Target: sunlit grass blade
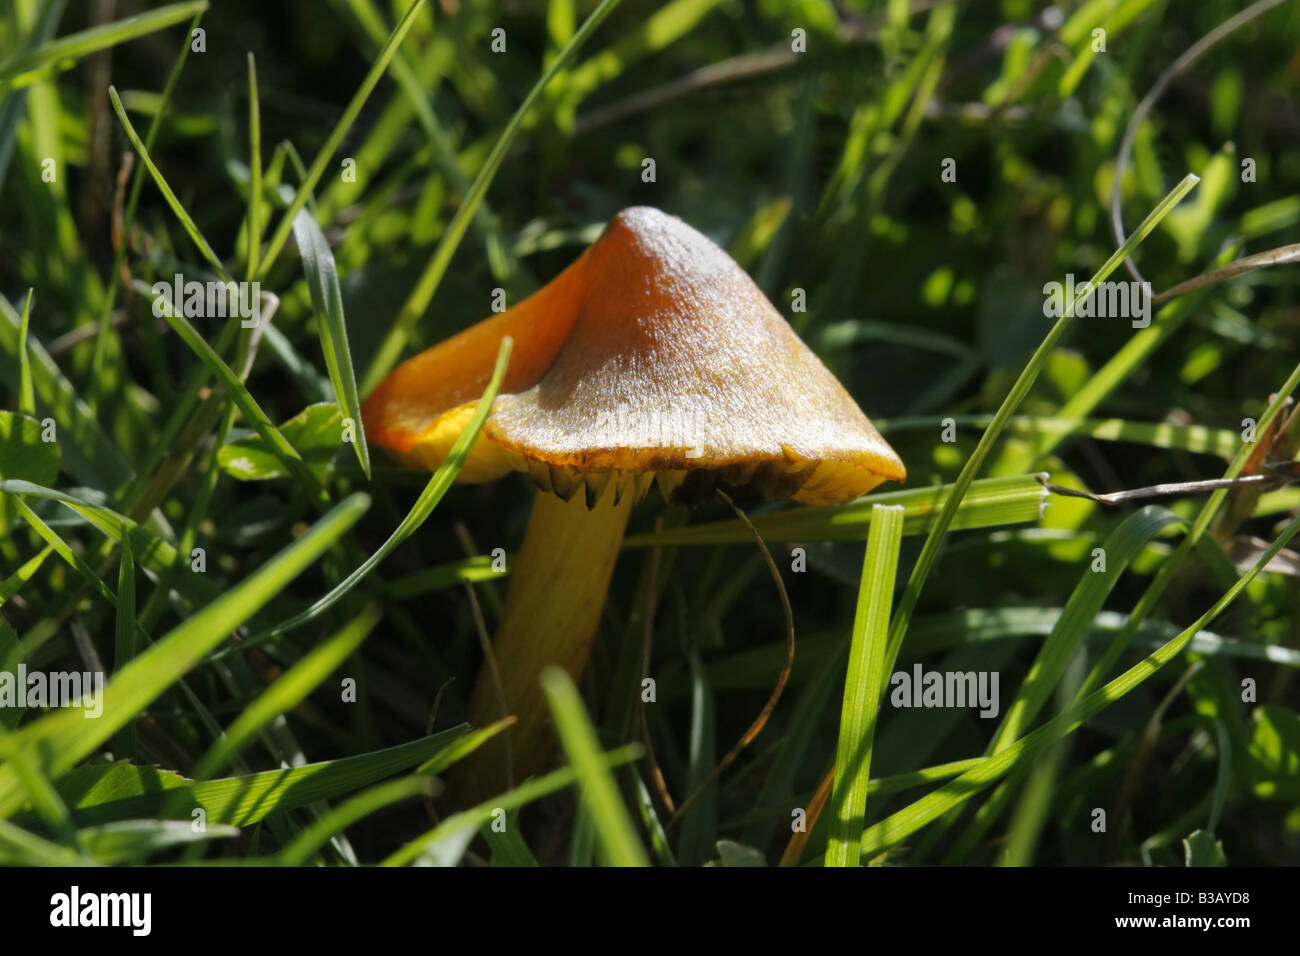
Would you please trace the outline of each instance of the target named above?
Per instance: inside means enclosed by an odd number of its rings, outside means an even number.
[[[303,611],[267,631],[255,635],[251,641],[260,641],[285,633],[314,619],[345,595],[427,519],[453,482],[484,424],[508,367],[512,340],[508,336],[502,341],[493,374],[469,422],[450,450],[447,458],[434,474],[404,520],[380,548],[338,585]]]
[[[262,231],[262,170],[260,96],[254,54],[250,51],[247,55],[249,110],[249,168],[250,172],[249,199],[245,235],[247,255],[246,277],[251,283],[258,272]]]
[[[63,867],[83,865],[87,862],[77,850],[41,838],[16,825],[0,819],[0,864],[6,865]]]
[[[63,842],[80,851],[71,816],[65,803],[48,779],[35,765],[35,761],[30,754],[19,750],[9,755],[9,765],[14,775],[24,788],[35,812],[49,830]]]
[[[190,0],[115,21],[45,43],[33,51],[15,56],[0,63],[0,89],[9,86],[15,88],[27,85],[40,78],[45,71],[70,69],[80,60],[97,52],[163,29],[190,18],[208,7],[208,0]]]
[[[113,673],[118,674],[137,654],[136,625],[135,564],[129,536],[125,527],[122,528],[116,615]],[[138,748],[138,739],[134,720],[128,720],[115,737],[114,748],[117,756],[131,758],[136,755]]]
[[[105,865],[130,864],[139,863],[154,854],[181,846],[216,839],[235,839],[241,836],[241,830],[235,826],[207,823],[202,830],[196,830],[192,821],[168,820],[128,820],[81,829],[76,833],[88,855],[98,863]]]
[[[598,739],[575,686],[567,673],[556,667],[548,667],[539,677],[552,712],[560,743],[570,764],[577,772],[607,863],[616,866],[646,866],[649,862],[603,757]]]
[[[861,540],[869,527],[875,504],[899,505],[904,511],[903,533],[912,534],[924,533],[934,527],[935,516],[951,500],[953,484],[878,493],[841,505],[803,506],[751,516],[752,523],[766,541],[817,540]],[[956,508],[950,525],[955,529],[977,528],[1040,520],[1047,494],[1037,474],[984,479],[973,484],[960,508]],[[623,545],[631,549],[661,545],[705,545],[748,542],[752,538],[740,520],[726,520],[628,536]]]
[[[543,776],[530,779],[510,790],[470,809],[450,815],[436,827],[406,844],[381,862],[380,866],[404,866],[424,857],[444,866],[455,865],[481,826],[492,821],[498,810],[509,812],[573,784],[579,779],[573,767],[563,767]],[[605,753],[602,758],[605,767],[615,767],[639,758],[643,751],[639,744],[630,744]]]
[[[192,774],[195,779],[204,780],[224,770],[232,757],[243,749],[257,733],[278,716],[294,707],[310,694],[354,652],[373,629],[382,615],[377,605],[372,605],[348,623],[331,638],[315,647],[246,707],[226,732],[199,761]]]
[[[294,841],[280,853],[274,864],[282,866],[299,866],[304,864],[336,834],[369,815],[395,803],[417,796],[432,794],[435,782],[426,777],[410,776],[377,785],[349,799],[306,828]]]
[[[433,255],[378,349],[362,379],[361,389],[364,394],[372,391],[397,362],[415,325],[428,307],[462,238],[496,173],[519,132],[522,124],[552,79],[566,67],[593,32],[621,0],[603,0],[564,48],[556,55],[497,139],[448,225]]]
[[[467,725],[459,725],[444,732],[381,750],[288,769],[279,769],[197,783],[173,775],[160,790],[157,781],[148,779],[149,789],[127,797],[72,804],[73,819],[82,824],[161,816],[189,821],[194,807],[204,809],[209,826],[216,823],[246,827],[276,814],[347,794],[418,765],[467,731]],[[142,768],[125,768],[138,773]],[[86,772],[80,768],[73,775]]]
[[[834,782],[830,804],[830,830],[826,866],[856,866],[864,819],[876,717],[885,681],[885,654],[890,610],[897,576],[898,553],[902,538],[904,513],[902,507],[875,504],[864,559],[841,713]]]
[[[98,407],[105,378],[104,371],[110,342],[115,340],[111,324],[122,279],[123,268],[130,244],[124,241],[120,243],[113,260],[108,287],[100,314],[92,361],[91,404]],[[152,149],[162,125],[175,88],[193,47],[192,38],[202,20],[206,8],[201,8],[194,15],[157,103],[157,107],[143,139],[143,149],[147,152]],[[129,233],[133,226],[147,168],[142,162],[133,173],[129,192],[119,225],[123,233]],[[165,361],[160,337],[154,324],[146,322],[138,326],[151,363],[161,365]],[[153,379],[156,385],[165,386],[166,378],[156,373]]]
[[[658,863],[665,866],[677,866],[666,831],[659,817],[652,797],[642,777],[635,767],[631,771],[635,794],[643,826],[648,836],[651,849]]]
[[[514,717],[508,717],[468,732],[451,742],[444,748],[419,766],[417,773],[433,775],[440,774],[453,764],[467,756],[515,722]]]
[[[54,544],[47,544],[44,548],[20,567],[0,584],[0,606],[12,598],[39,571],[50,554],[54,552]]]
[[[325,360],[337,403],[344,416],[345,424],[351,423],[352,443],[365,476],[370,478],[370,459],[361,416],[360,403],[348,339],[338,275],[334,257],[318,224],[307,210],[302,210],[295,219],[293,229],[303,264]]]
[[[108,684],[102,696],[102,715],[98,720],[86,721],[80,709],[65,710],[42,717],[0,742],[0,755],[21,750],[39,755],[40,765],[55,779],[93,751],[193,666],[337,541],[370,505],[367,495],[357,493],[340,503],[308,532],[260,568],[257,572],[185,621],[122,669]],[[16,793],[12,774],[0,765],[0,815],[13,809]]]
[[[223,282],[234,281],[188,212],[180,202],[151,158],[147,149],[128,117],[115,87],[109,86],[109,98],[125,132],[141,161],[150,174],[166,202],[203,257],[212,267]]]
[[[34,290],[29,288],[22,310],[18,344],[18,355],[20,370],[19,405],[18,409],[20,413],[31,416],[35,416],[35,397],[27,345],[31,307]]]
[[[1227,489],[1221,489],[1211,494],[1193,521],[1187,534],[1160,569],[1135,606],[1124,629],[1117,635],[1105,652],[1094,664],[1079,691],[1080,697],[1097,686],[1119,659],[1174,576],[1200,540],[1228,496]],[[1300,364],[1297,364],[1281,387],[1272,396],[1257,426],[1259,435],[1267,435],[1273,424],[1288,406],[1293,392],[1300,387]],[[1223,478],[1233,478],[1240,474],[1254,453],[1252,445],[1244,444],[1226,469]]]
[[[1176,515],[1161,506],[1147,506],[1127,517],[1108,537],[1100,548],[1100,554],[1093,552],[1078,584],[1074,589],[1056,625],[1039,650],[989,747],[990,754],[996,752],[1022,736],[1047,701],[1091,627],[1094,619],[1123,573],[1154,537],[1181,520]]]

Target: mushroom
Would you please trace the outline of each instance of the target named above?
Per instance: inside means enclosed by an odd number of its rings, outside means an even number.
[[[735,498],[822,504],[856,499],[886,480],[903,481],[905,467],[854,401],[735,261],[697,230],[655,208],[635,207],[620,212],[577,260],[533,296],[401,364],[371,394],[362,408],[367,437],[408,464],[436,469],[469,419],[504,336],[514,337],[512,362],[487,422],[458,476],[462,482],[491,481],[513,470],[526,472],[538,487],[493,648],[506,708],[519,719],[511,732],[510,753],[515,781],[547,767],[554,739],[538,677],[545,665],[561,665],[576,681],[588,657],[632,505],[656,482],[670,503],[692,504],[722,489]],[[460,792],[478,799],[505,787],[506,750],[498,738],[470,756]],[[471,698],[470,721],[481,726],[501,716],[490,668],[483,668]]]

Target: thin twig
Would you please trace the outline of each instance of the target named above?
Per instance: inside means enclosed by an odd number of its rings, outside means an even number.
[[[1220,283],[1237,276],[1263,268],[1300,262],[1300,243],[1275,248],[1270,250],[1235,260],[1227,265],[1179,283],[1152,297],[1152,305],[1159,305],[1168,300],[1195,290]]]
[[[1136,500],[1183,494],[1197,494],[1227,488],[1255,485],[1281,487],[1300,478],[1290,467],[1296,463],[1273,464],[1269,466],[1274,471],[1270,474],[1259,474],[1240,477],[1187,482],[1167,483],[1104,494],[1097,494],[1083,490],[1067,488],[1050,483],[1040,476],[1040,481],[1049,492],[1062,496],[1081,498],[1108,505],[1116,505]]]
[[[761,536],[746,514],[720,489],[715,489],[717,495],[728,504],[750,531],[762,554],[777,588],[787,624],[786,658],[771,695],[761,711],[733,748],[723,758],[680,806],[667,824],[669,829],[680,820],[688,807],[699,797],[754,739],[760,733],[780,699],[791,672],[795,646],[795,638],[793,612],[781,574]]]

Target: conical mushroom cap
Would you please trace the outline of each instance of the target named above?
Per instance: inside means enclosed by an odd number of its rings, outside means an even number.
[[[582,487],[592,499],[609,483],[643,490],[656,477],[670,498],[686,500],[711,493],[715,483],[749,498],[796,498],[809,504],[851,500],[887,479],[903,481],[905,466],[838,381],[796,334],[738,264],[697,230],[651,207],[634,207],[620,213],[591,247],[547,287],[510,310],[416,357],[396,370],[365,404],[366,429],[371,438],[431,468],[444,457],[472,405],[484,382],[502,335],[516,335],[511,372],[462,475],[468,480],[487,480],[511,468],[529,471],[542,486],[566,497]],[[435,375],[441,396],[429,403],[402,399]]]

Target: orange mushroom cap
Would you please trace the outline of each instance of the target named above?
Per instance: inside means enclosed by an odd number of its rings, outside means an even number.
[[[739,265],[714,243],[679,219],[647,206],[619,212],[596,242],[549,284],[507,311],[485,320],[400,365],[369,396],[362,410],[367,437],[410,464],[436,469],[464,427],[489,377],[502,337],[514,337],[511,365],[490,416],[458,477],[464,481],[490,481],[512,470],[528,471],[542,488],[567,498],[582,488],[593,503],[612,480],[617,498],[631,488],[639,496],[656,478],[670,500],[687,501],[710,494],[717,484],[745,497],[827,503],[855,499],[885,480],[904,480],[904,464],[837,380],[797,335]]]

